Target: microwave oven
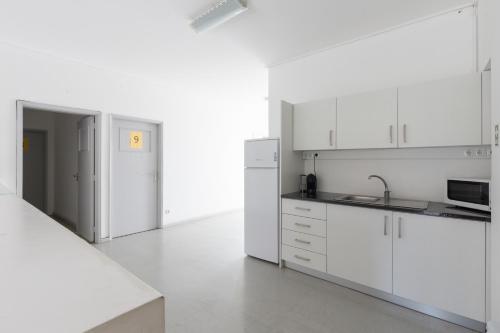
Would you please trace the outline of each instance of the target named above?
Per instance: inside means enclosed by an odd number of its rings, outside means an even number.
[[[490,179],[456,178],[449,178],[446,183],[445,190],[445,203],[452,204],[461,207],[485,211],[491,211],[490,204]]]

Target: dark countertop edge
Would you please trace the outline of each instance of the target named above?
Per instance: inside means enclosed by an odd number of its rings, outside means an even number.
[[[393,211],[412,214],[439,217],[451,218],[468,220],[491,223],[491,216],[485,214],[483,217],[481,213],[474,215],[468,215],[473,213],[465,214],[445,212],[447,204],[438,202],[429,201],[429,205],[427,209],[421,210],[406,209],[401,207],[375,205],[367,203],[356,202],[343,200],[338,200],[321,198],[301,196],[299,192],[292,192],[290,193],[282,194],[280,198],[289,199],[334,204],[358,207]],[[335,193],[331,194],[335,196]]]

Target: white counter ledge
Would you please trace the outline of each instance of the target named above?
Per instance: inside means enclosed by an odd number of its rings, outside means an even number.
[[[164,300],[162,295],[87,243],[29,204],[12,194],[0,195],[0,332],[82,332],[91,330],[93,332],[164,332]]]

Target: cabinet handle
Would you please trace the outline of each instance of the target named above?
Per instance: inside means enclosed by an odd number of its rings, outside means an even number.
[[[307,262],[311,261],[311,259],[303,257],[298,255],[294,255],[295,258],[300,260],[307,261]]]
[[[398,238],[401,239],[402,237],[402,217],[399,217],[398,220]]]
[[[296,221],[295,225],[301,227],[311,228],[311,225],[301,223],[297,223]]]
[[[403,126],[403,142],[406,143],[407,143],[407,126],[405,123]]]
[[[388,216],[384,216],[384,236],[387,236],[388,234],[387,228]]]
[[[309,241],[307,241],[299,239],[296,238],[295,240],[294,238],[295,242],[306,244],[309,245],[312,243]]]
[[[393,125],[390,125],[389,128],[389,132],[390,142],[392,145],[393,141]]]
[[[295,208],[295,209],[300,210],[307,211],[311,211],[311,209],[310,208],[296,207]]]
[[[330,146],[333,146],[333,136],[334,132],[335,131],[331,130],[329,132],[329,140]]]

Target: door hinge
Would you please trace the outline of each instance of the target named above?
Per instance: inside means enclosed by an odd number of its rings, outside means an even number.
[[[92,176],[92,179],[95,183],[96,179],[96,175],[94,173]]]

